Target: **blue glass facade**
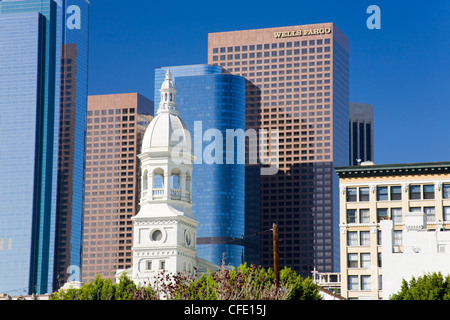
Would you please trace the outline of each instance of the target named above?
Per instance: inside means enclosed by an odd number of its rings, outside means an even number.
[[[189,129],[192,136],[195,160],[193,168],[193,183],[192,190],[193,214],[200,223],[197,229],[197,248],[199,257],[214,263],[220,264],[224,255],[226,264],[237,266],[241,264],[245,253],[242,237],[245,233],[244,225],[245,221],[245,155],[239,152],[237,140],[233,138],[234,146],[229,155],[233,157],[233,162],[227,161],[226,143],[227,130],[240,130],[245,131],[245,80],[241,77],[224,73],[220,67],[207,65],[193,65],[191,66],[167,67],[157,69],[155,73],[155,105],[159,105],[158,84],[162,83],[167,69],[171,71],[177,90],[177,104],[181,117]],[[212,164],[208,163],[210,155],[217,156]],[[212,138],[208,138],[208,133],[213,133]],[[222,146],[223,154],[219,153]]]
[[[89,3],[85,0],[67,0],[60,3],[64,9],[61,17],[66,23],[62,37],[61,59],[60,104],[59,157],[58,180],[56,249],[54,281],[53,286],[56,291],[66,280],[74,280],[81,281],[82,230],[84,194],[85,140],[88,87],[89,21]]]
[[[55,241],[57,216],[58,164],[60,128],[60,86],[61,74],[60,69],[63,41],[70,38],[65,29],[66,2],[46,0],[12,1],[2,0],[0,4],[0,106],[2,112],[0,119],[0,141],[2,145],[0,153],[0,231],[0,292],[16,295],[35,293],[41,294],[51,292],[54,284],[54,264],[60,249]],[[78,152],[84,155],[84,126],[81,122],[83,129],[81,136],[82,144]],[[77,1],[78,8],[84,5],[85,1]],[[82,187],[83,175],[77,177]],[[83,170],[83,163],[77,165]],[[75,237],[81,238],[81,233]],[[79,216],[81,222],[81,210]]]

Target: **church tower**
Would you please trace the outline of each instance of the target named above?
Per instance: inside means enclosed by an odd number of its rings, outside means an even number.
[[[169,70],[167,71],[165,80],[160,89],[161,99],[157,115],[149,125],[143,138],[141,154],[138,156],[141,162],[141,187],[140,212],[133,218],[134,226],[132,279],[137,283],[148,283],[162,271],[173,275],[179,272],[188,272],[194,275],[194,271],[197,267],[196,230],[198,223],[192,215],[191,190],[192,165],[193,161],[191,136],[186,126],[179,116],[176,101],[176,89]]]

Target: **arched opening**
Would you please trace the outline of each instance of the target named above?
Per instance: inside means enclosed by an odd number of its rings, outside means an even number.
[[[154,189],[162,189],[164,186],[164,182],[163,175],[161,174],[156,174],[154,177]]]
[[[180,170],[178,169],[173,169],[171,173],[170,180],[170,194],[172,199],[176,199],[177,200],[181,199],[180,177]]]
[[[179,176],[176,174],[172,174],[171,177],[171,188],[174,189],[180,189],[180,185]]]
[[[153,170],[153,189],[152,191],[153,195],[153,199],[158,198],[164,196],[164,171],[160,168]]]

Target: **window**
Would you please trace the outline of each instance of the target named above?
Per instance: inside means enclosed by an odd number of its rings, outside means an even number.
[[[348,290],[359,290],[359,281],[358,276],[348,276]]]
[[[347,188],[347,202],[356,202],[357,200],[357,193],[356,188]]]
[[[371,264],[371,262],[370,253],[361,253],[361,268],[370,268]]]
[[[377,209],[377,222],[380,222],[382,220],[388,219],[388,209],[386,208],[379,208],[381,209]]]
[[[426,216],[426,220],[427,222],[431,222],[436,220],[435,213],[435,208],[433,207],[424,207],[424,212]]]
[[[347,223],[356,223],[356,210],[352,209],[348,209],[350,210],[347,210]]]
[[[163,260],[161,260],[159,264],[160,268],[160,270],[164,270],[165,268],[165,261]]]
[[[146,266],[146,270],[152,270],[152,261],[147,261]]]
[[[361,290],[371,290],[371,276],[369,275],[362,275],[361,278]]]
[[[420,185],[411,185],[409,188],[409,198],[410,200],[421,199],[421,190]]]
[[[444,221],[450,221],[450,207],[443,207]]]
[[[434,185],[424,185],[423,188],[423,198],[426,199],[434,199]]]
[[[359,201],[369,201],[369,188],[367,187],[363,187],[359,189]]]
[[[154,241],[161,241],[162,239],[163,234],[162,233],[160,230],[156,230],[152,232],[151,239]]]
[[[391,189],[391,199],[392,201],[397,200],[401,200],[401,186],[392,186]]]
[[[348,256],[348,268],[358,268],[358,255],[355,253],[349,253]]]
[[[396,246],[401,246],[402,244],[402,231],[400,230],[394,230],[393,235],[393,245]]]
[[[401,223],[402,221],[402,213],[401,208],[392,208],[391,211],[391,217],[394,223]]]
[[[449,199],[450,197],[450,184],[444,184],[443,187],[443,198],[445,199]]]
[[[377,187],[377,200],[380,201],[384,201],[388,200],[388,187]]]
[[[361,231],[360,234],[360,245],[363,246],[369,246],[370,244],[370,232],[368,231]]]
[[[355,231],[349,231],[347,234],[347,245],[350,246],[356,246],[358,245],[357,232]]]
[[[360,223],[370,223],[370,213],[369,209],[360,209],[359,214],[360,212]]]

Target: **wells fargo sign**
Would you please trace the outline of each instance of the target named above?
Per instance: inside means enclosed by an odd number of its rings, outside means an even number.
[[[331,34],[331,28],[315,28],[317,29],[313,29],[299,30],[293,31],[275,32],[274,34],[276,39],[277,38],[300,37],[304,36],[319,35],[327,34]]]

